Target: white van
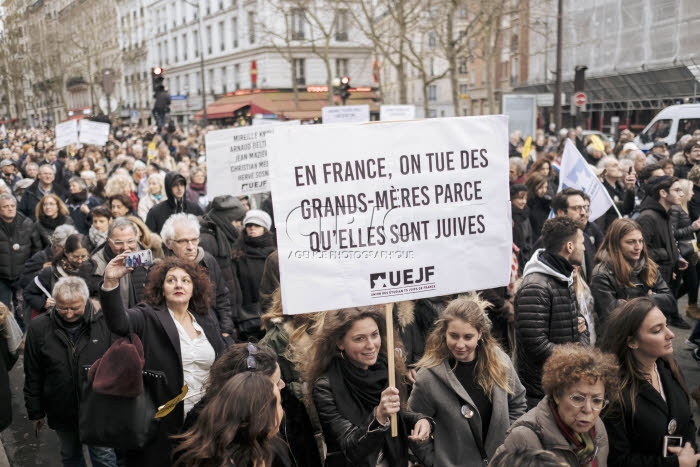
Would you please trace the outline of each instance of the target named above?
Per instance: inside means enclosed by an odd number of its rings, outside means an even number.
[[[657,138],[663,138],[667,145],[675,144],[679,138],[685,134],[692,134],[695,130],[700,129],[700,104],[684,104],[680,105],[672,105],[661,110],[635,139],[634,141],[637,146],[645,151],[649,150]]]

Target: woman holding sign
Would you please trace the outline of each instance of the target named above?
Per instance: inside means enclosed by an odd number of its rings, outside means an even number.
[[[424,356],[417,364],[419,370],[408,404],[410,409],[433,417],[435,421],[435,433],[434,442],[419,448],[417,453],[427,467],[478,466],[491,457],[505,439],[506,432],[512,423],[526,412],[525,391],[509,358],[500,348],[490,333],[491,323],[484,310],[490,305],[476,295],[466,298],[459,298],[451,301],[428,338]]]
[[[407,467],[409,442],[415,443],[414,448],[419,444],[427,442],[431,431],[431,423],[423,415],[403,410],[401,405],[401,390],[388,386],[387,350],[383,337],[385,333],[385,323],[382,312],[373,307],[360,307],[327,312],[322,327],[315,335],[303,368],[306,381],[313,384],[313,397],[322,427],[327,448],[326,467],[373,467],[378,466]],[[398,437],[391,437],[390,418],[393,413],[398,415]],[[402,363],[397,359],[397,368],[403,369]]]

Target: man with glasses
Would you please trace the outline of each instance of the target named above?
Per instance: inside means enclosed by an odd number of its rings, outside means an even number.
[[[63,200],[66,198],[66,190],[58,183],[55,180],[56,169],[51,164],[45,164],[40,166],[37,179],[25,190],[18,208],[20,212],[34,221],[36,221],[35,214],[35,208],[43,196],[50,193],[56,195]]]
[[[83,279],[73,276],[60,278],[51,291],[56,304],[51,312],[44,314],[29,322],[24,353],[24,369],[25,373],[24,398],[28,416],[37,434],[45,428],[47,417],[49,427],[57,432],[60,443],[60,453],[63,465],[85,465],[82,445],[79,438],[78,423],[79,400],[77,396],[80,390],[78,376],[84,366],[89,366],[104,354],[111,344],[112,338],[103,313],[96,313],[89,297],[89,290]],[[113,449],[88,445],[88,451],[93,467],[116,467],[116,459]]]
[[[228,338],[233,332],[233,317],[239,315],[234,313],[229,296],[229,291],[218,263],[214,257],[199,246],[200,234],[200,225],[197,217],[191,214],[181,213],[172,216],[167,219],[160,233],[164,243],[171,254],[183,260],[198,264],[206,270],[216,297],[212,302],[212,308],[218,320],[223,337]]]
[[[102,278],[107,264],[115,257],[122,253],[138,251],[142,249],[139,243],[138,229],[135,224],[126,218],[122,217],[113,220],[107,230],[107,241],[102,244],[93,252],[92,257],[96,264],[94,274]],[[147,270],[143,267],[137,267],[120,279],[120,291],[123,304],[126,308],[134,307],[143,297],[146,282]]]
[[[688,262],[680,256],[674,234],[669,210],[675,205],[680,205],[684,195],[678,178],[669,176],[662,176],[649,179],[645,188],[646,196],[641,206],[641,212],[637,220],[640,225],[649,256],[659,266],[659,270],[665,282],[673,289],[673,282],[676,278],[678,272],[684,270],[688,267]],[[689,329],[690,325],[683,320],[676,309],[674,314],[667,317],[668,324],[683,329]]]
[[[595,221],[604,233],[613,221],[618,218],[618,212],[625,217],[634,211],[635,199],[636,175],[631,167],[624,173],[620,166],[618,159],[613,156],[606,156],[601,159],[596,168],[603,170],[602,177],[603,179],[602,184],[615,204],[615,207],[610,207],[605,214]]]

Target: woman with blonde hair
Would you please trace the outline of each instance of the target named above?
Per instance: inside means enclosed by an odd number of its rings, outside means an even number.
[[[417,363],[418,373],[408,404],[410,410],[432,417],[435,423],[435,436],[432,442],[419,448],[416,453],[427,467],[479,466],[492,457],[496,450],[503,442],[510,425],[526,412],[525,391],[510,360],[490,334],[491,322],[484,311],[490,304],[475,294],[451,301],[428,338],[423,358]]]
[[[671,206],[669,212],[670,222],[673,227],[674,238],[677,242],[680,255],[688,262],[689,266],[684,270],[677,273],[677,278],[672,285],[677,299],[688,293],[688,303],[686,307],[686,312],[688,316],[694,319],[700,318],[700,307],[698,307],[698,288],[699,284],[697,267],[698,257],[694,246],[696,233],[700,228],[700,219],[692,219],[689,214],[688,204],[693,194],[693,183],[686,179],[680,179],[679,183],[683,193],[680,204]]]
[[[326,467],[374,467],[378,466],[407,467],[409,442],[414,442],[411,447],[415,450],[418,442],[427,442],[431,429],[430,422],[425,416],[402,409],[400,393],[405,392],[405,385],[397,384],[401,389],[388,386],[387,348],[384,340],[385,330],[384,316],[377,307],[359,307],[327,312],[322,327],[314,334],[311,347],[307,353],[302,370],[304,380],[313,386],[313,398],[319,417],[327,447]],[[398,437],[392,437],[390,430],[390,417],[397,413],[398,423]],[[396,358],[397,383],[404,381],[405,370],[401,360]]]
[[[154,173],[149,175],[147,181],[147,194],[141,198],[138,205],[138,215],[145,221],[149,210],[154,206],[167,198],[164,182],[164,174],[160,173]]]
[[[138,198],[136,194],[136,187],[131,176],[120,173],[112,174],[107,181],[105,187],[105,193],[106,197],[118,194],[128,195],[131,200],[131,208],[135,213],[138,208]]]
[[[139,243],[146,249],[151,249],[154,259],[162,259],[165,257],[162,244],[163,244],[162,240],[159,235],[152,232],[138,216],[132,215],[125,217],[134,223],[138,227]]]

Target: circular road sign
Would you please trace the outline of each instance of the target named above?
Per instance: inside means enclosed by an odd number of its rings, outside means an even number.
[[[574,102],[577,107],[584,107],[587,103],[587,96],[585,92],[577,92],[574,96]]]

